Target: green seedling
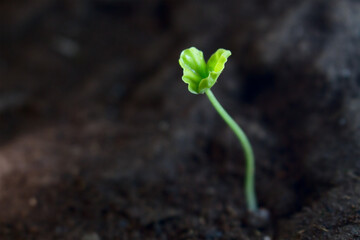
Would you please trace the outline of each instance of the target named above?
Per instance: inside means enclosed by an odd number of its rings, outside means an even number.
[[[210,89],[216,82],[224,68],[228,58],[231,54],[230,50],[219,49],[214,53],[206,63],[203,54],[203,52],[194,47],[182,50],[179,61],[180,65],[183,69],[183,73],[182,80],[188,84],[188,90],[194,94],[206,94],[212,104],[219,114],[233,131],[239,140],[244,152],[246,162],[245,185],[245,194],[247,206],[250,212],[254,212],[258,209],[257,204],[254,182],[255,166],[253,150],[247,137],[243,131],[235,121],[230,116],[220,104]]]

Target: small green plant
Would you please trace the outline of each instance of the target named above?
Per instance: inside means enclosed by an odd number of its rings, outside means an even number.
[[[214,53],[206,63],[203,54],[203,52],[194,47],[182,50],[179,61],[180,65],[183,69],[183,73],[182,80],[188,84],[188,90],[194,94],[203,94],[205,93],[214,107],[223,119],[233,131],[239,140],[244,152],[246,162],[245,185],[245,194],[248,211],[253,212],[257,211],[257,203],[254,182],[255,166],[253,150],[249,141],[242,129],[239,126],[230,116],[220,104],[210,89],[216,82],[224,68],[228,58],[231,54],[230,50],[219,49]]]

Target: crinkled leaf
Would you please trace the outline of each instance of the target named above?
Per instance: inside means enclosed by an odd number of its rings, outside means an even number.
[[[208,71],[211,72],[218,73],[219,76],[220,74],[224,68],[228,58],[231,54],[231,51],[223,49],[218,49],[210,58],[207,63]]]
[[[200,83],[202,79],[207,78],[208,74],[206,63],[204,59],[203,53],[194,47],[185,50],[181,53],[179,61],[180,66],[183,68],[183,76],[182,78],[185,83],[189,84],[188,88],[190,92],[194,93],[195,94],[199,93],[199,83]]]
[[[216,83],[217,79],[221,73],[228,58],[232,53],[228,50],[222,49],[218,49],[210,58],[206,65],[203,55],[203,53],[194,47],[185,50],[181,53],[179,61],[180,64],[183,69],[183,81],[188,84],[188,88],[190,92],[196,94],[203,93],[210,88]]]

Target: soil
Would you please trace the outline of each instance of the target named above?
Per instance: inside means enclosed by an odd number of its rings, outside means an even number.
[[[354,0],[256,1],[140,1],[82,0],[74,1],[40,0],[32,1],[4,0],[0,5],[0,239],[79,239],[84,240],[125,239],[204,239],[208,240],[223,239],[295,239],[360,239],[360,14],[360,3]],[[244,162],[241,149],[233,134],[222,121],[205,97],[190,94],[182,81],[178,58],[181,50],[192,45],[202,49],[207,57],[219,47],[230,49],[232,54],[213,92],[248,135],[253,145],[256,157],[256,187],[260,206],[270,211],[271,217],[269,224],[259,228],[250,225],[243,194]]]

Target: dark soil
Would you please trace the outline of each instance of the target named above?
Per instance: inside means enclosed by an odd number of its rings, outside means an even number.
[[[78,239],[82,240],[127,239],[204,239],[208,240],[223,239],[333,239],[340,240],[360,238],[360,2],[355,0],[255,1],[145,1],[79,0],[75,1],[41,0],[32,1],[4,0],[0,6],[0,239]],[[202,49],[207,57],[219,47],[230,49],[233,54],[213,91],[246,132],[254,147],[257,163],[256,181],[260,206],[271,211],[271,221],[260,229],[249,225],[243,193],[244,162],[241,149],[233,134],[222,121],[205,97],[190,94],[182,81],[178,58],[181,50],[192,45]]]

